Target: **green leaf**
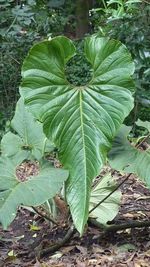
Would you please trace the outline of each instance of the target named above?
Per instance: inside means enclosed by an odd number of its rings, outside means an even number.
[[[34,119],[33,115],[26,110],[23,99],[20,99],[17,104],[16,109],[15,115],[11,122],[11,126],[15,132],[19,135],[16,135],[10,132],[5,135],[4,136],[1,142],[1,147],[3,156],[14,157],[20,157],[22,161],[23,160],[28,158],[28,160],[31,156],[39,160],[43,155],[44,150],[48,150],[50,153],[54,148],[54,147],[50,141],[48,140],[43,132],[43,128],[41,124]]]
[[[128,173],[134,173],[142,179],[150,189],[150,150],[144,151],[137,149],[131,145],[127,138],[128,135],[131,129],[132,128],[124,125],[120,128],[120,129],[115,139],[111,150],[109,153],[109,162],[112,168],[113,168],[119,171],[124,171]]]
[[[136,123],[137,126],[142,126],[140,127],[146,128],[150,133],[150,122],[148,121],[143,121],[139,119],[138,120]]]
[[[17,209],[19,205],[32,206],[36,206],[40,205],[50,198],[54,197],[57,192],[59,191],[63,183],[68,177],[68,171],[61,169],[56,169],[50,166],[49,163],[45,164],[41,164],[40,171],[38,175],[28,177],[28,180],[21,182],[17,177],[16,173],[16,169],[19,164],[19,161],[4,157],[1,157],[0,160],[0,215],[0,220],[5,230],[15,217]]]
[[[27,149],[22,149],[25,147],[25,143],[23,141],[19,136],[14,134],[10,132],[7,132],[3,137],[1,143],[1,148],[3,156],[13,157],[15,156],[19,158],[22,162],[25,158],[26,159],[30,158],[30,150],[28,146],[27,145]]]
[[[141,3],[143,1],[141,0],[130,0],[126,2],[125,5],[126,6],[130,5],[131,4]]]
[[[134,65],[131,60],[131,57],[126,47],[117,41],[106,38],[100,38],[96,36],[86,38],[85,43],[85,55],[93,68],[93,77],[89,84],[82,86],[74,86],[67,81],[65,74],[65,65],[69,59],[75,55],[75,48],[71,40],[60,36],[47,41],[42,42],[33,46],[24,62],[22,70],[22,83],[20,89],[21,94],[35,116],[43,122],[44,130],[48,138],[54,142],[59,151],[59,158],[62,163],[69,171],[70,175],[66,185],[66,195],[70,208],[74,223],[79,232],[82,233],[88,217],[89,203],[92,179],[97,176],[105,161],[108,150],[110,149],[112,140],[115,135],[117,130],[125,118],[133,107],[133,101],[132,92],[134,85],[130,76],[134,70]]]
[[[100,223],[104,225],[106,225],[108,221],[112,221],[114,219],[118,212],[121,199],[121,191],[119,190],[117,190],[101,204],[90,214],[90,217],[94,217]],[[104,176],[96,186],[96,187],[92,189],[90,200],[90,205],[89,210],[90,210],[94,207],[109,194],[114,190],[116,186],[116,182],[113,179],[111,175],[112,174],[108,174]]]

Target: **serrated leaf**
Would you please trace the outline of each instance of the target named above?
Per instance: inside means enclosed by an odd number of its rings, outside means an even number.
[[[61,169],[56,169],[52,167],[49,167],[49,164],[42,164],[40,167],[40,171],[38,175],[28,177],[28,180],[21,182],[17,177],[16,173],[16,169],[19,163],[18,161],[9,159],[11,158],[1,157],[0,160],[0,216],[0,220],[5,230],[15,217],[17,209],[19,205],[32,206],[37,206],[43,204],[47,200],[55,196],[55,195],[60,189],[63,183],[68,177],[68,171]]]
[[[117,190],[101,204],[90,214],[90,217],[94,217],[98,222],[104,225],[106,225],[108,221],[112,221],[114,219],[118,212],[121,199],[121,191],[119,190]],[[97,187],[93,188],[91,193],[89,210],[90,210],[94,207],[109,194],[114,190],[116,186],[116,182],[113,179],[111,175],[112,174],[108,174],[104,176],[96,186]]]
[[[43,132],[43,128],[41,124],[34,119],[33,115],[26,110],[23,99],[20,99],[17,104],[16,109],[15,115],[11,122],[11,126],[15,132],[19,135],[16,135],[10,132],[8,133],[2,138],[1,145],[2,154],[5,156],[12,157],[17,157],[22,159],[20,160],[27,159],[34,158],[38,160],[43,156],[43,149],[48,150],[50,152],[54,149],[54,145],[48,140]],[[45,145],[46,141],[47,143],[45,147]]]
[[[56,37],[48,41],[41,42],[32,48],[24,62],[22,70],[23,81],[20,88],[21,93],[34,115],[42,121],[44,126],[44,131],[49,139],[54,142],[59,151],[59,158],[62,163],[69,171],[70,175],[66,185],[66,195],[70,208],[74,223],[79,232],[82,233],[88,217],[89,201],[92,181],[94,177],[98,175],[101,168],[106,159],[107,151],[110,149],[112,140],[117,130],[133,106],[132,90],[134,86],[130,76],[134,70],[134,65],[131,60],[131,57],[124,45],[117,41],[106,38],[95,37],[88,37],[85,41],[85,54],[93,69],[93,77],[89,84],[82,86],[75,86],[70,84],[67,80],[65,74],[65,65],[68,60],[75,55],[75,48],[71,40],[64,37]]]
[[[113,168],[119,171],[123,171],[129,173],[134,173],[142,179],[150,189],[150,150],[144,151],[137,149],[131,145],[127,138],[128,135],[131,129],[132,128],[124,125],[120,128],[120,129],[115,139],[111,150],[109,153],[109,162],[112,168]]]

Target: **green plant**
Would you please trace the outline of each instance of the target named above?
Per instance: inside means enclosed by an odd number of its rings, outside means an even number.
[[[10,128],[13,132],[9,131],[3,136],[1,144],[0,171],[0,220],[5,230],[15,217],[16,215],[17,209],[20,205],[29,206],[39,206],[48,200],[53,203],[53,198],[60,190],[68,176],[68,171],[66,170],[56,168],[55,169],[51,162],[45,159],[45,152],[51,153],[54,149],[54,146],[46,137],[43,131],[41,123],[35,120],[32,114],[25,108],[23,99],[21,97],[16,106],[15,114],[10,124]],[[28,169],[27,174],[23,172],[24,168]]]
[[[91,80],[87,85],[75,86],[69,83],[65,76],[65,65],[68,60],[75,55],[75,48],[72,42],[68,39],[64,37],[58,37],[54,38],[50,41],[45,41],[38,44],[33,47],[23,64],[22,73],[23,80],[20,89],[21,94],[24,98],[30,109],[33,113],[43,124],[44,131],[47,137],[54,142],[59,151],[59,158],[64,167],[69,170],[70,175],[66,183],[66,196],[76,228],[82,233],[88,217],[89,201],[92,181],[99,172],[106,160],[107,153],[111,146],[113,138],[124,119],[133,107],[133,101],[132,92],[134,88],[133,82],[130,76],[133,74],[134,68],[130,55],[125,47],[119,42],[105,38],[100,38],[95,36],[85,39],[85,54],[93,69],[93,76]]]
[[[17,134],[15,134],[10,131],[5,134],[2,139],[1,144],[1,149],[3,156],[10,157],[14,157],[18,158],[23,161],[25,159],[33,159],[40,160],[43,156],[44,158],[44,153],[48,151],[49,153],[54,150],[54,147],[50,141],[48,140],[43,132],[42,126],[40,122],[35,121],[35,120],[31,113],[28,112],[25,107],[23,99],[20,99],[17,104],[16,107],[16,111],[10,125],[12,129]]]
[[[25,56],[27,52],[33,44],[41,39],[47,38],[52,35],[52,36],[60,34],[64,32],[67,25],[71,28],[71,24],[69,20],[70,11],[72,14],[72,8],[71,1],[67,0],[66,4],[65,9],[63,7],[64,1],[58,1],[60,5],[55,6],[57,1],[42,1],[28,0],[20,1],[4,0],[0,0],[0,33],[1,49],[0,66],[1,70],[0,77],[1,82],[0,85],[0,117],[2,117],[0,125],[0,137],[2,137],[5,131],[5,127],[7,120],[12,118],[14,114],[15,105],[19,97],[18,93],[18,89],[20,81],[20,76],[21,66]]]
[[[149,90],[150,84],[149,79],[150,59],[149,46],[150,42],[149,33],[149,29],[150,25],[149,20],[150,10],[150,6],[147,2],[143,1],[125,1],[119,0],[115,1],[103,1],[105,5],[100,8],[93,8],[92,13],[91,20],[96,32],[99,31],[101,35],[106,36],[110,36],[112,38],[118,39],[125,44],[131,53],[133,59],[135,63],[135,71],[134,75],[136,92],[135,90],[135,100],[136,104],[134,109],[126,121],[130,125],[134,124],[137,119],[140,118],[143,120],[150,120],[150,114],[149,110],[150,104],[150,97]]]
[[[18,206],[22,205],[31,206],[38,206],[44,203],[46,200],[55,196],[62,186],[63,182],[67,179],[68,175],[68,170],[57,169],[51,166],[49,162],[40,162],[38,171],[37,175],[26,177],[24,179],[20,178],[17,174],[17,167],[23,162],[18,159],[11,159],[7,157],[1,157],[0,160],[0,203],[0,220],[5,230],[15,217]]]
[[[134,70],[134,65],[127,48],[118,41],[112,40],[94,35],[85,39],[85,55],[93,70],[91,79],[87,84],[81,85],[76,85],[72,84],[67,80],[65,69],[67,63],[75,54],[75,48],[73,42],[67,38],[62,36],[56,37],[48,41],[41,42],[33,46],[24,62],[22,69],[22,82],[20,87],[20,91],[22,98],[18,102],[15,115],[12,121],[11,126],[17,135],[9,133],[4,136],[2,142],[2,156],[0,160],[0,173],[2,173],[0,181],[0,212],[4,216],[0,216],[0,220],[5,228],[10,223],[15,216],[17,207],[21,204],[25,205],[34,206],[42,204],[50,198],[52,198],[62,186],[62,182],[65,181],[65,188],[64,197],[69,205],[75,227],[82,234],[86,223],[89,217],[96,219],[98,223],[107,226],[107,222],[115,217],[118,211],[121,194],[116,185],[111,174],[107,174],[93,187],[93,182],[95,178],[100,172],[107,160],[108,155],[111,164],[111,158],[115,151],[124,153],[124,150],[119,150],[116,143],[110,151],[114,138],[121,126],[125,118],[134,106],[133,101],[134,84],[131,76]],[[17,171],[23,159],[39,159],[39,166],[43,166],[43,144],[48,137],[50,144],[47,149],[57,147],[58,151],[58,157],[64,168],[69,170],[69,172],[62,169],[57,171],[50,167],[50,163],[46,163],[47,168],[41,167],[41,174],[27,178],[23,181],[18,181]],[[138,171],[134,163],[134,167],[130,171],[135,172],[145,180],[149,186],[149,176]],[[19,144],[19,149],[9,148],[7,143],[11,144],[12,134]],[[146,152],[142,159],[146,168],[150,162],[150,159]],[[60,174],[57,190],[53,182],[54,176]],[[39,193],[38,187],[44,178],[43,191]],[[35,193],[33,198],[26,200],[29,191]],[[25,198],[20,197],[23,185],[25,186]],[[24,151],[24,145],[27,146],[28,153],[22,153],[22,147]],[[8,165],[9,175],[4,168],[5,161]],[[39,138],[38,147],[32,141]],[[51,187],[45,194],[47,182]],[[52,179],[49,180],[49,174],[53,171]],[[137,160],[137,154],[132,155],[135,161]],[[129,143],[125,141],[125,147],[129,147]],[[123,168],[127,168],[123,158]],[[24,99],[28,109],[23,106]],[[43,133],[40,122],[43,125],[44,133]],[[119,161],[123,156],[119,154]],[[6,176],[6,184],[3,176]],[[110,208],[112,212],[108,214]],[[11,204],[11,210],[8,209]],[[46,147],[44,144],[44,152]]]

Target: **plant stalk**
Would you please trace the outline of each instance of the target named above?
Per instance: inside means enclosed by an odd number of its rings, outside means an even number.
[[[100,205],[107,199],[117,190],[127,181],[132,174],[131,172],[129,175],[127,175],[125,179],[115,187],[113,191],[112,191],[105,197],[99,202],[95,205],[97,206],[95,206],[89,211],[89,215],[91,213]]]
[[[48,255],[46,254],[53,253],[61,248],[64,244],[68,242],[73,235],[75,230],[74,225],[71,225],[71,226],[62,240],[61,240],[57,243],[53,245],[41,250],[40,254],[40,258],[41,257]]]
[[[96,206],[92,208],[89,212],[89,214],[91,213],[100,205],[107,199],[116,191],[129,179],[132,174],[133,173],[129,173],[124,180],[115,187],[113,191],[112,191],[105,197],[99,202],[98,202]],[[140,143],[135,146],[137,148],[139,148],[150,136],[150,132]]]
[[[32,206],[32,208],[39,216],[44,218],[49,221],[58,226],[59,225],[55,219],[51,216],[49,214],[49,216],[45,214],[44,214],[41,212],[36,208]]]
[[[145,142],[150,138],[150,133],[135,147],[138,148]]]

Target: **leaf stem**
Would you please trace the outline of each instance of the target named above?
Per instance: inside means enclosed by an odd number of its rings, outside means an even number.
[[[100,205],[107,199],[117,190],[129,179],[132,174],[133,173],[129,173],[122,182],[117,185],[114,189],[113,191],[112,191],[105,197],[99,202],[97,203],[95,207],[94,207],[89,211],[89,215],[91,213]],[[141,144],[138,144],[134,147],[138,148],[150,137],[150,133],[139,143]]]
[[[69,228],[67,232],[63,238],[59,241],[53,245],[48,246],[48,247],[43,249],[43,245],[44,245],[42,241],[39,246],[36,247],[35,251],[34,251],[29,254],[29,258],[34,258],[36,256],[38,259],[47,255],[47,254],[54,253],[54,252],[59,250],[64,244],[68,242],[73,235],[75,231],[75,228],[73,224],[69,227]],[[21,256],[23,255],[18,255]]]
[[[137,148],[138,148],[145,142],[149,139],[150,136],[150,132],[140,143],[135,146]]]
[[[95,205],[97,206],[95,206],[89,211],[89,215],[91,213],[100,205],[107,199],[117,190],[127,181],[132,174],[131,172],[130,174],[128,174],[124,180],[115,187],[113,191],[112,191],[105,197],[99,202]]]
[[[7,34],[10,30],[16,21],[17,17],[17,15],[16,15],[11,24],[8,28],[6,32],[5,33],[6,36]]]
[[[58,226],[59,224],[57,222],[52,216],[44,214],[36,208],[32,206],[32,208],[39,216],[44,218],[56,225]]]
[[[105,0],[102,0],[103,5],[105,9],[106,10],[107,10],[107,6],[105,2]]]

